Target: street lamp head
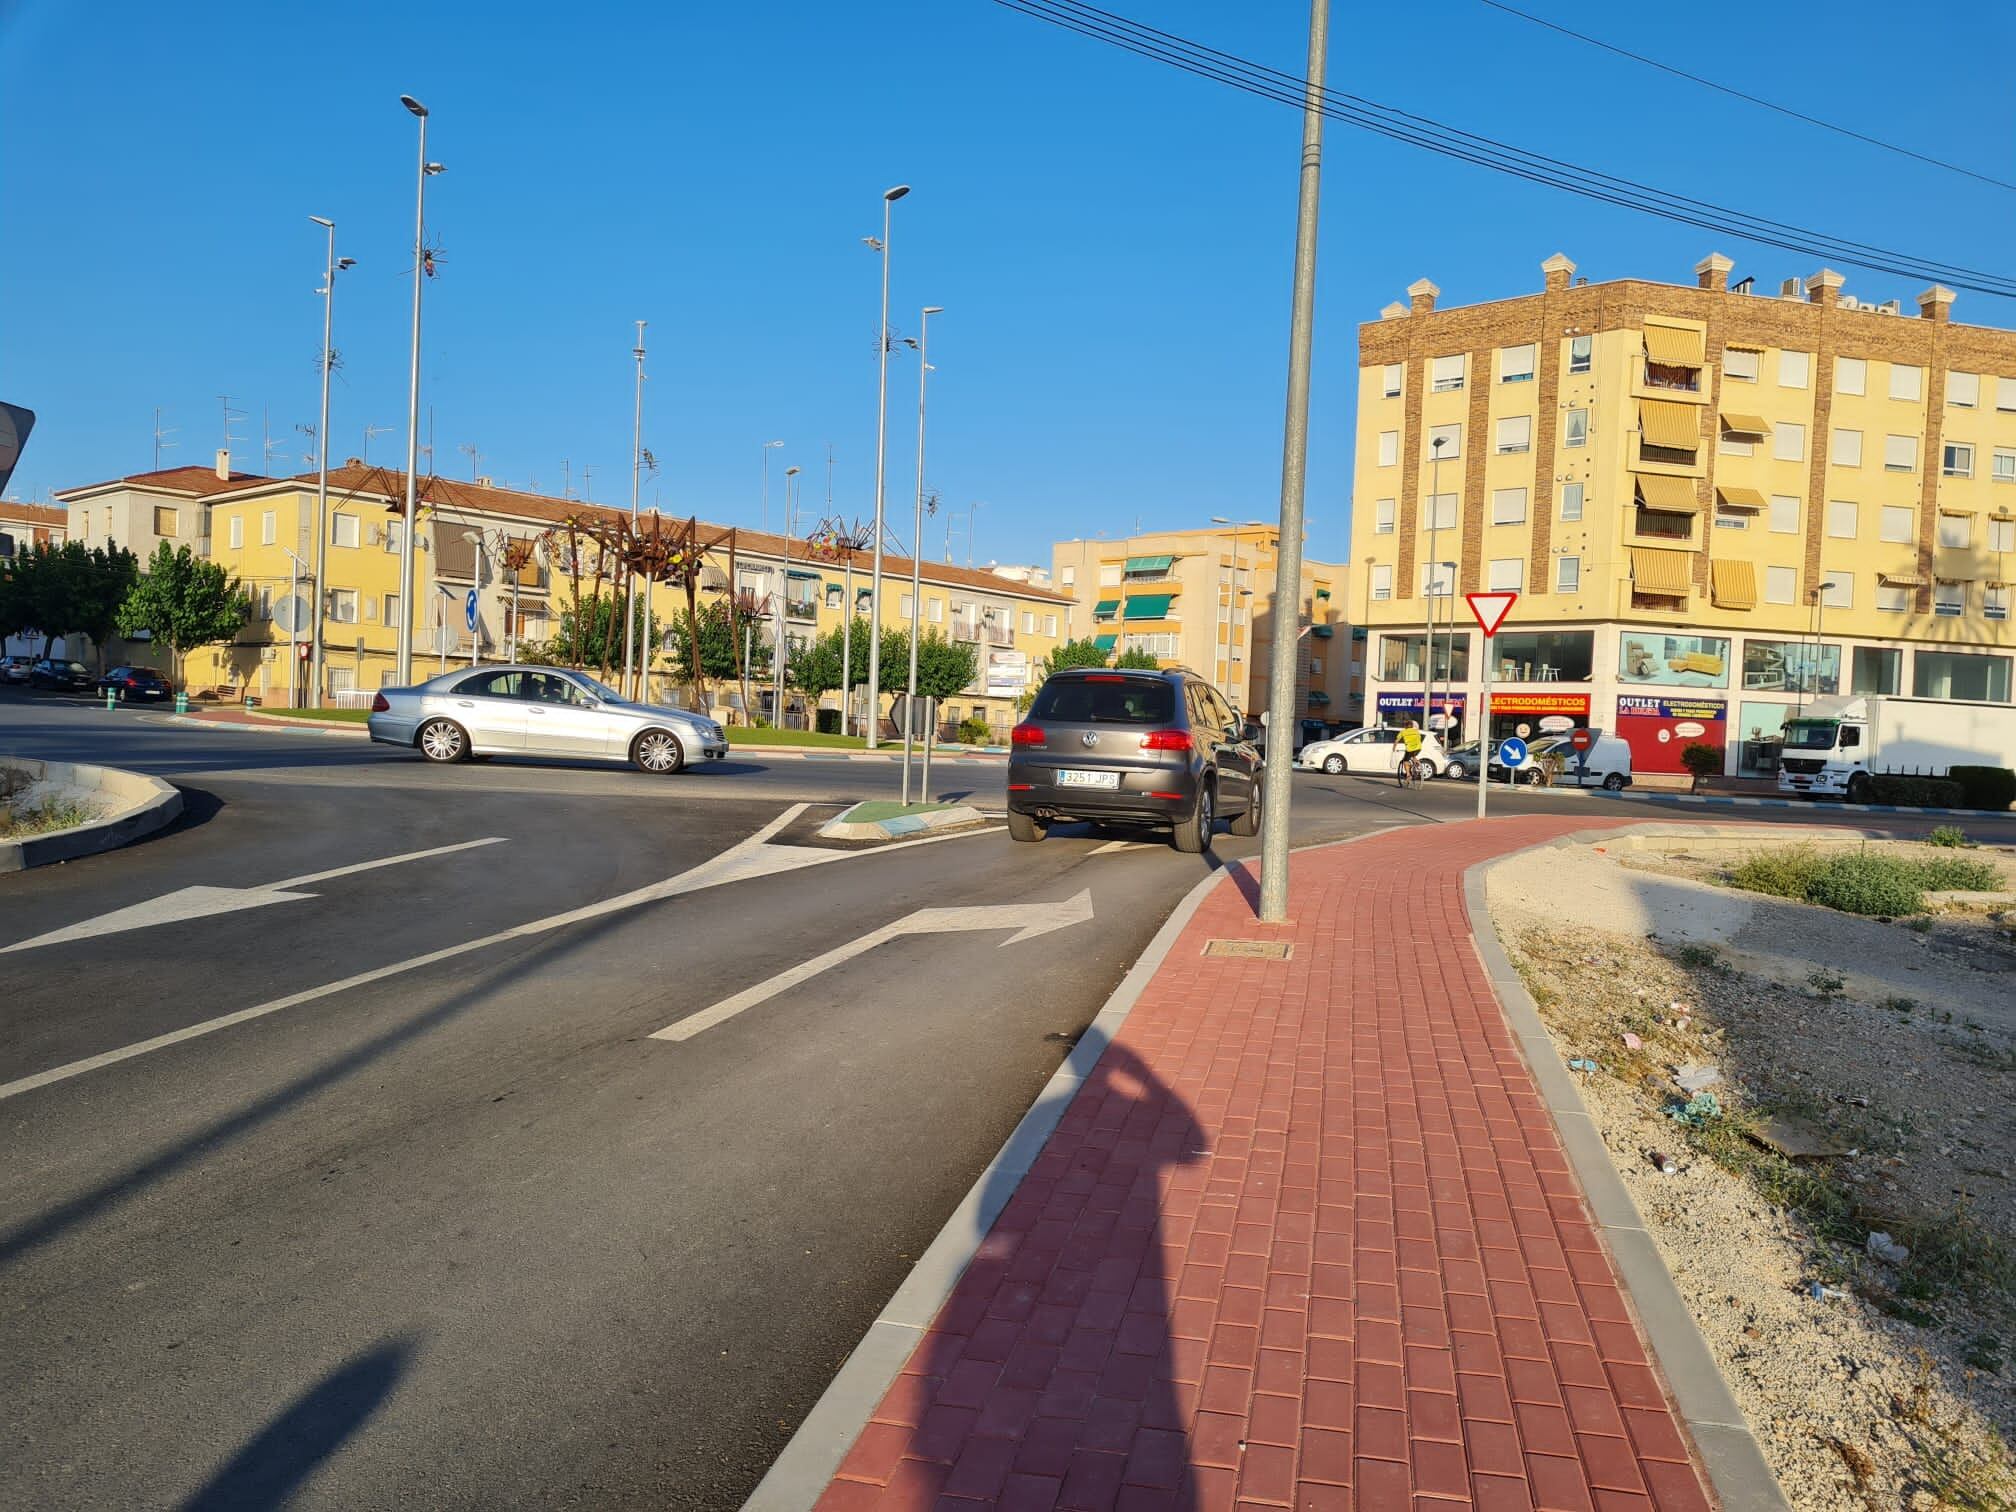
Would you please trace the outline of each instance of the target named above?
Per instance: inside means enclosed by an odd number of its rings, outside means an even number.
[[[883,250],[883,244],[880,238],[872,236],[864,236],[861,240],[865,246],[878,253]]]
[[[799,465],[793,465],[786,468],[786,477],[794,477],[801,473],[802,469]]]
[[[1218,516],[1209,517],[1210,522],[1219,524],[1228,525],[1232,523],[1228,517]]]
[[[1431,448],[1438,456],[1447,443],[1448,439],[1446,436],[1438,435],[1431,439]]]
[[[311,215],[309,218],[312,222],[330,230],[334,230],[334,222],[330,219],[318,216]]]
[[[401,94],[400,101],[414,116],[425,119],[428,115],[428,109],[413,97],[409,95]]]
[[[906,196],[910,191],[910,185],[898,185],[886,190],[883,196],[885,201],[892,202]]]
[[[428,176],[434,176],[445,172],[445,164],[438,162],[430,162],[424,165],[424,173]]]
[[[783,447],[785,443],[781,440],[774,440],[761,443],[765,449],[778,448]]]
[[[336,267],[338,271],[346,270],[356,265],[356,260],[348,257],[344,257],[337,260]]]
[[[944,307],[931,306],[929,307],[924,307],[921,313],[925,316],[939,314],[944,312]]]

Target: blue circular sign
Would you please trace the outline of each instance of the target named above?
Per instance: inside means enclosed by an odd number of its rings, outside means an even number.
[[[1498,749],[1498,757],[1500,764],[1508,768],[1518,768],[1524,765],[1528,758],[1528,749],[1525,741],[1516,737],[1508,737],[1502,741]]]
[[[476,630],[478,623],[478,591],[473,588],[468,591],[465,600],[465,621],[468,629],[472,632]]]

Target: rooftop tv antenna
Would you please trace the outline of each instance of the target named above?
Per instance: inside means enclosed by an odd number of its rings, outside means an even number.
[[[363,451],[359,460],[368,464],[368,453],[370,444],[373,437],[378,435],[392,432],[397,427],[387,426],[374,426],[367,423],[364,428],[363,437]]]
[[[457,449],[461,452],[470,457],[472,468],[472,481],[480,477],[480,449],[473,443],[461,443]]]
[[[234,434],[232,427],[237,422],[246,418],[246,411],[234,407],[229,396],[221,394],[217,396],[220,402],[222,421],[222,439],[223,447],[227,454],[233,450],[234,443],[241,442],[247,438],[241,434]]]
[[[165,438],[177,433],[179,428],[163,428],[161,422],[164,412],[160,406],[154,409],[153,448],[153,469],[159,472],[161,465],[161,454],[164,449],[172,449],[179,444]]]

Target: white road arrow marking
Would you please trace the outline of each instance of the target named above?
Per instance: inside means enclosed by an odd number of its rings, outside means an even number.
[[[292,889],[356,873],[502,843],[505,837],[490,837],[337,867],[250,888],[230,888],[201,885],[191,886],[1,948],[0,954],[261,907],[318,896]]]
[[[922,909],[807,961],[651,1034],[652,1039],[683,1042],[829,969],[902,935],[1011,929],[1015,930],[1003,947],[1091,920],[1094,916],[1090,890],[1082,890],[1070,899],[1039,903]]]

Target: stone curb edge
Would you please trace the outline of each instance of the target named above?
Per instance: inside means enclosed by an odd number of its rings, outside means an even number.
[[[1724,1512],[1789,1512],[1789,1505],[1657,1247],[1528,992],[1490,922],[1485,883],[1492,868],[1535,851],[1594,844],[1625,835],[1662,832],[1666,827],[1647,824],[1568,834],[1477,863],[1464,872],[1462,887],[1475,948],[1561,1140],[1651,1351]]]
[[[84,764],[36,763],[40,765],[68,765],[79,771],[108,773],[146,786],[150,790],[146,801],[123,813],[51,834],[0,843],[0,874],[68,861],[121,848],[165,828],[182,814],[184,803],[182,793],[165,779],[119,769]]]
[[[919,814],[899,815],[876,821],[845,821],[844,815],[825,824],[818,832],[823,838],[856,841],[892,840],[912,837],[926,832],[987,823],[988,815],[968,805],[954,805],[941,809]]]
[[[825,1492],[846,1455],[965,1270],[972,1257],[1105,1050],[1211,890],[1226,879],[1230,867],[1218,866],[1199,881],[1178,903],[988,1166],[984,1169],[744,1504],[743,1512],[808,1512]],[[1307,849],[1349,844],[1407,826],[1397,824]]]
[[[1968,817],[1992,820],[2015,818],[2007,811],[2002,813],[1986,810],[1890,805],[1853,805],[1845,802],[1822,806],[1818,802],[1730,795],[1659,794],[1655,793],[1616,793],[1593,789],[1588,791],[1590,796],[1612,801],[1724,807],[1794,808],[1818,812],[1866,813]]]
[[[167,715],[167,723],[211,730],[227,730],[256,733],[277,733],[317,737],[368,738],[368,731],[361,726],[345,726],[275,719],[253,722],[204,718],[198,715]]]

